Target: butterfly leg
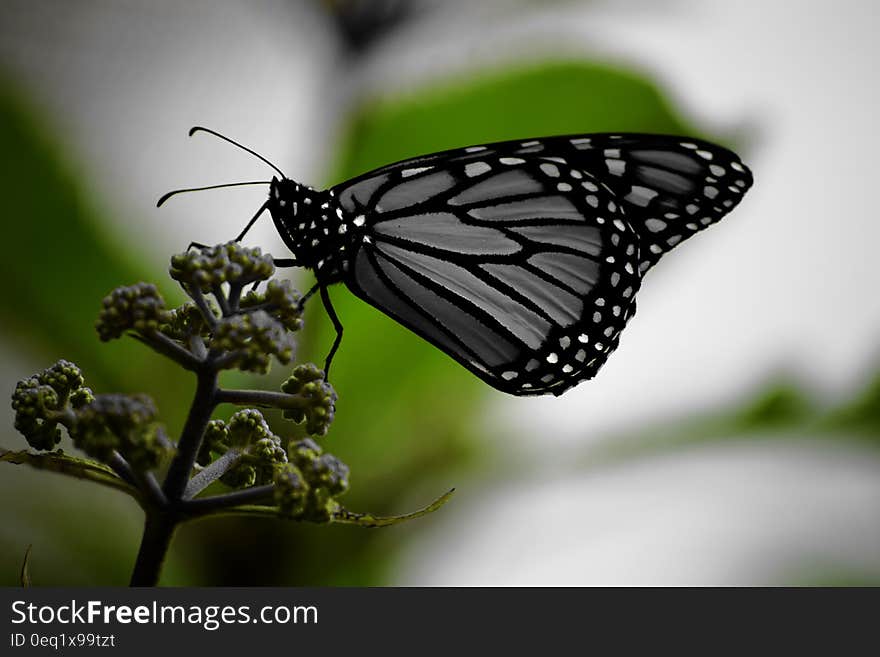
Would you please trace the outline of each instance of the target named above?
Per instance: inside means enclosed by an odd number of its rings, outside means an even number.
[[[255,215],[251,218],[245,227],[238,236],[233,240],[236,242],[240,242],[244,237],[257,220],[268,208],[268,201],[266,201],[258,210]]]
[[[320,284],[316,282],[316,284],[312,286],[300,300],[299,303],[299,308],[301,312],[304,308],[305,304],[309,298],[313,296],[316,291],[320,288]]]
[[[333,358],[341,342],[343,334],[343,327],[333,307],[326,287],[322,285],[318,285],[322,302],[336,332],[335,340],[325,360],[324,369],[326,381],[328,379],[330,367]]]
[[[268,207],[268,201],[262,205],[256,213],[249,221],[245,227],[235,239],[234,242],[240,242],[257,220]],[[197,242],[191,242],[187,248],[187,252],[194,248],[204,249],[209,247],[205,244]],[[292,265],[278,264],[284,261],[275,260],[276,266],[294,266]]]

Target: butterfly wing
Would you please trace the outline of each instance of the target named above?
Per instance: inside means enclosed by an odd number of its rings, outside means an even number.
[[[634,295],[645,272],[668,250],[720,219],[735,206],[753,181],[747,168],[727,149],[690,138],[628,134],[595,134],[502,142],[441,152],[388,165],[332,188],[341,206],[361,230],[344,281],[354,293],[443,350],[493,386],[516,395],[559,393],[594,375],[617,345],[619,334],[635,310]]]
[[[517,395],[560,393],[582,380],[593,376],[617,344],[619,334],[634,310],[634,295],[639,286],[637,237],[612,193],[586,172],[542,159],[503,156],[492,160],[470,158],[387,171],[361,184],[338,190],[340,205],[363,227],[344,282],[356,294],[446,352],[497,389]]]
[[[716,144],[688,137],[627,133],[558,136],[538,139],[508,141],[445,151],[401,161],[370,172],[341,185],[349,199],[361,201],[388,176],[448,162],[482,162],[505,156],[543,159],[587,171],[614,193],[627,215],[627,220],[638,234],[642,248],[640,267],[643,274],[664,254],[696,233],[719,221],[736,206],[753,183],[752,174],[735,153]]]

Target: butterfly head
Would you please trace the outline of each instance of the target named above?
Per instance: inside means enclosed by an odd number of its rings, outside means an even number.
[[[312,188],[287,178],[280,178],[274,177],[270,183],[269,209],[273,216],[277,213],[295,219],[302,217],[309,218],[315,214],[314,209],[320,206],[319,199],[322,193]]]

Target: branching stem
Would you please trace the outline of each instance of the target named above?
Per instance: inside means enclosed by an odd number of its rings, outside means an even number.
[[[220,389],[217,393],[215,398],[217,403],[228,403],[243,406],[253,406],[273,408],[284,410],[302,409],[307,408],[311,402],[307,398],[297,395],[280,392],[251,390]]]

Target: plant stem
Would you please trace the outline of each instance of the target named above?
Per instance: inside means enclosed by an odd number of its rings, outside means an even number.
[[[216,405],[216,397],[218,373],[213,368],[209,367],[200,371],[197,376],[197,387],[193,401],[177,447],[177,454],[171,464],[163,486],[165,496],[172,505],[181,500],[199,451],[204,433]]]
[[[183,496],[184,500],[188,500],[194,497],[205,488],[218,479],[224,474],[241,459],[244,453],[241,449],[231,448],[225,453],[216,459],[189,480],[185,489]]]
[[[144,531],[137,558],[130,581],[130,586],[157,586],[160,574],[170,542],[178,522],[175,516],[164,511],[147,513]]]
[[[181,509],[189,516],[195,517],[219,510],[242,505],[254,504],[266,501],[271,501],[273,492],[275,488],[273,484],[268,484],[222,494],[188,500],[182,504]]]
[[[308,408],[312,401],[300,395],[290,394],[281,392],[253,390],[219,389],[215,398],[217,403],[228,403],[243,406],[254,405],[254,406],[274,408],[284,410],[288,410]]]
[[[197,370],[197,386],[190,410],[177,445],[177,453],[172,462],[161,491],[154,491],[151,507],[147,509],[144,531],[139,551],[130,582],[131,586],[155,586],[158,582],[162,566],[175,529],[181,518],[177,509],[182,498],[199,451],[205,430],[216,405],[218,372],[213,367],[207,366]]]

